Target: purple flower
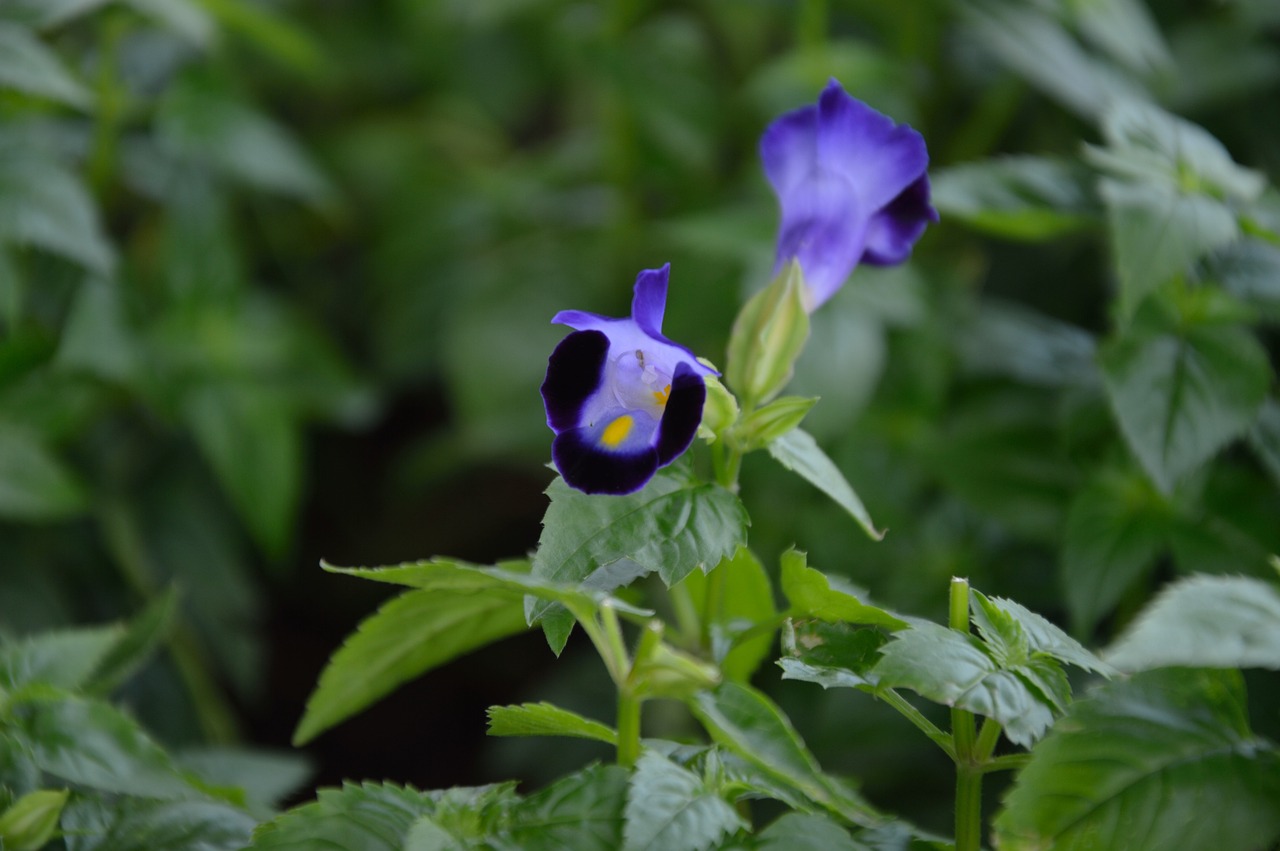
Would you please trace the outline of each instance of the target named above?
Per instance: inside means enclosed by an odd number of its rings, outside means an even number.
[[[832,297],[859,262],[890,266],[904,261],[928,223],[939,218],[930,201],[926,145],[921,135],[907,125],[899,125],[851,96],[833,78],[815,104],[784,114],[768,127],[759,143],[765,171],[782,207],[775,273],[794,257],[799,261],[809,292],[810,311]]]
[[[549,427],[554,431],[553,458],[566,484],[588,493],[625,494],[641,489],[660,467],[671,463],[688,448],[698,429],[706,396],[705,376],[719,374],[699,362],[689,349],[669,341],[661,332],[670,270],[668,263],[659,269],[642,271],[636,278],[631,317],[616,319],[579,311],[561,311],[551,321],[575,328],[551,354],[542,392]]]

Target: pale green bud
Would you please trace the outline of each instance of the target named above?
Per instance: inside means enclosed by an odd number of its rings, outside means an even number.
[[[37,790],[24,795],[12,804],[0,817],[0,839],[6,851],[36,851],[48,843],[56,832],[60,816],[68,797],[67,790]]]
[[[803,349],[809,333],[809,318],[805,306],[806,291],[800,265],[793,260],[769,286],[748,300],[735,321],[728,347],[726,375],[729,384],[741,399],[743,408],[749,410],[772,399],[786,386],[792,375],[795,363]]]

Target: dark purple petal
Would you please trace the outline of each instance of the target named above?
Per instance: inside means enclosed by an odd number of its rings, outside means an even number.
[[[777,194],[781,197],[809,178],[817,167],[817,123],[818,111],[815,106],[809,106],[784,114],[769,125],[761,139],[760,150],[766,176]]]
[[[657,270],[642,270],[636,278],[632,307],[632,317],[642,330],[654,337],[665,340],[661,333],[667,295],[670,264],[667,263]]]
[[[582,406],[600,385],[609,347],[608,337],[601,330],[574,331],[563,339],[550,356],[545,380],[541,388],[549,427],[559,433],[579,426]]]
[[[926,172],[928,157],[923,137],[909,126],[896,124],[889,118],[850,96],[833,79],[819,99],[817,134],[817,156],[822,168],[842,175],[848,182],[857,198],[859,214],[868,218],[891,202]]]
[[[695,436],[702,417],[706,394],[706,383],[689,365],[682,363],[676,369],[671,385],[671,389],[657,433],[656,457],[658,466],[668,465],[687,450]]]
[[[887,206],[874,216],[869,224],[864,252],[860,261],[879,266],[895,265],[904,261],[910,254],[914,243],[922,234],[929,223],[938,221],[938,214],[930,202],[930,189],[927,175],[922,175]]]
[[[553,459],[564,481],[575,489],[591,494],[623,495],[637,491],[650,480],[658,468],[658,452],[650,446],[637,453],[627,454],[605,451],[586,440],[581,429],[572,429],[556,436],[552,449]]]

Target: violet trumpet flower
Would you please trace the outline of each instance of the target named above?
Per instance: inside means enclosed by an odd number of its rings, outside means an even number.
[[[836,293],[857,264],[896,265],[906,259],[929,222],[937,221],[938,213],[931,205],[927,173],[928,157],[923,136],[908,126],[894,121],[851,96],[833,78],[821,94],[818,103],[782,115],[767,128],[759,144],[766,174],[782,206],[775,274],[793,258],[799,261],[807,286],[810,313]]]
[[[661,332],[668,285],[668,263],[659,269],[642,271],[636,279],[631,317],[611,318],[580,311],[562,311],[551,320],[575,329],[553,350],[541,390],[549,427],[556,433],[552,457],[566,484],[587,493],[626,494],[641,489],[660,467],[670,464],[690,446],[700,424],[707,390],[703,377],[719,373],[698,361],[691,351],[667,339]]]

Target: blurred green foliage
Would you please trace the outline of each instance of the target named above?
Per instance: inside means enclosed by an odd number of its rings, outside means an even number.
[[[558,331],[547,320],[566,306],[622,314],[637,269],[673,262],[667,333],[719,363],[737,306],[771,277],[775,212],[754,151],[759,132],[774,115],[810,101],[828,78],[926,136],[941,218],[903,269],[862,270],[816,315],[792,391],[822,398],[804,424],[850,480],[885,539],[871,542],[841,508],[759,455],[744,470],[753,548],[769,566],[793,543],[900,611],[938,616],[951,574],[1051,616],[1093,645],[1113,638],[1159,583],[1179,572],[1266,573],[1266,555],[1280,550],[1280,412],[1273,369],[1280,304],[1279,12],[1270,0],[1142,5],[1138,0],[686,1],[469,0],[293,3],[252,0],[7,0],[0,12],[0,630],[10,634],[131,614],[178,588],[176,623],[144,716],[170,740],[236,739],[234,703],[252,703],[261,685],[265,599],[319,573],[292,565],[318,462],[310,442],[320,428],[370,435],[408,400],[427,398],[445,414],[421,422],[379,475],[327,484],[385,506],[495,465],[543,482],[550,443],[537,390]],[[829,768],[855,770],[877,794],[915,796],[902,810],[940,824],[910,755],[912,732],[843,695],[786,687],[778,697]],[[545,780],[559,765],[514,749],[500,752],[501,771]],[[583,671],[565,664],[548,690],[570,690]],[[510,539],[500,549],[516,554],[535,542]]]

